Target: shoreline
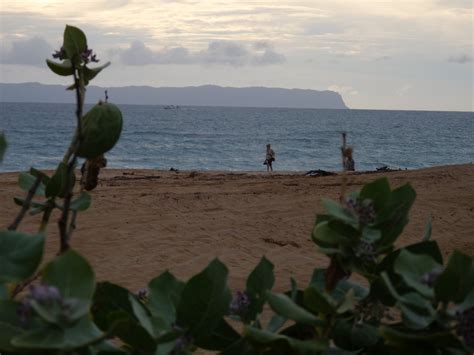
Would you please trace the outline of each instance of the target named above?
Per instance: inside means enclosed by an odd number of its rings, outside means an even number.
[[[388,171],[366,170],[358,170],[351,172],[347,172],[348,175],[382,174],[385,173],[422,171],[431,169],[463,167],[474,166],[474,162],[468,162],[470,163],[453,164],[437,165],[426,167],[408,169],[410,168],[401,169],[403,168],[392,169]],[[268,174],[268,172],[264,170],[220,170],[182,169],[184,170],[178,169],[178,173],[189,173],[194,172],[206,174],[246,174],[253,175]],[[175,171],[161,169],[147,168],[137,168],[115,167],[106,167],[100,171],[103,172],[149,172],[172,173]],[[296,175],[300,176],[306,174],[308,170],[276,170],[271,174],[276,175]],[[28,171],[28,169],[23,170],[7,171],[0,171],[0,175],[15,174]],[[320,169],[336,175],[341,175],[343,171],[337,170],[328,170]],[[49,173],[53,173],[54,169],[46,169],[36,168],[42,171]]]
[[[145,286],[151,279],[167,269],[183,280],[201,270],[216,256],[229,266],[229,280],[232,288],[241,289],[245,284],[245,279],[263,254],[275,264],[276,290],[286,290],[289,286],[289,277],[293,276],[301,284],[308,282],[314,268],[327,265],[327,258],[318,253],[310,237],[316,214],[323,213],[321,198],[337,199],[340,189],[340,176],[308,177],[302,172],[289,172],[197,171],[193,175],[191,170],[176,172],[147,169],[103,169],[98,187],[92,191],[92,204],[89,210],[78,215],[78,228],[72,237],[72,246],[86,257],[96,269],[98,281],[106,279],[134,290]],[[410,215],[410,221],[400,239],[399,245],[421,241],[426,220],[432,215],[433,223],[433,239],[437,240],[444,255],[458,249],[474,257],[474,164],[465,164],[386,172],[357,172],[348,174],[348,191],[357,190],[365,183],[386,175],[393,188],[410,181],[418,194]],[[5,227],[19,211],[12,198],[24,194],[17,186],[18,172],[0,173],[0,224]],[[57,234],[58,213],[54,213],[48,228],[46,258],[52,257],[58,249]],[[40,216],[27,216],[19,229],[26,232],[36,232]]]

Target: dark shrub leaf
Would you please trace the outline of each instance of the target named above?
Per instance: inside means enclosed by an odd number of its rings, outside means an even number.
[[[0,231],[0,283],[19,282],[24,280],[32,276],[40,264],[43,255],[44,245],[44,235],[31,235],[24,233],[13,231]]]
[[[217,259],[215,259],[200,273],[191,278],[186,284],[182,292],[177,311],[177,324],[181,327],[186,328],[197,342],[202,338],[205,339],[210,336],[222,318],[227,313],[231,299],[231,294],[227,286],[227,279],[228,271],[226,266]]]

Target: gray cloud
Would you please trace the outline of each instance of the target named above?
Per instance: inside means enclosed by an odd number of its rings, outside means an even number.
[[[438,0],[436,4],[446,7],[453,8],[457,8],[472,9],[473,5],[471,0]]]
[[[0,63],[5,64],[29,65],[36,66],[44,66],[44,59],[50,57],[53,51],[53,47],[41,37],[35,37],[33,38],[24,40],[12,41],[11,45],[9,48],[2,44],[0,55]]]
[[[112,51],[112,55],[117,55],[121,62],[127,65],[172,64],[190,64],[243,66],[248,65],[260,66],[283,63],[286,57],[276,51],[271,44],[265,41],[261,41],[250,44],[245,44],[229,41],[212,41],[205,50],[193,52],[183,47],[177,47],[158,50],[154,50],[147,46],[142,41],[135,41],[131,43],[129,48],[116,50]]]
[[[462,54],[458,55],[452,56],[448,58],[448,61],[452,63],[463,64],[469,63],[473,62],[473,57],[467,54]]]

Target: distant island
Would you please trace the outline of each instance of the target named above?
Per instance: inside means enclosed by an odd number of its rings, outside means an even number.
[[[211,106],[248,107],[308,108],[348,109],[339,93],[332,91],[322,91],[298,89],[255,87],[235,88],[210,85],[191,87],[161,87],[139,86],[111,87],[107,88],[92,86],[87,88],[86,103],[94,103],[104,98],[104,91],[108,90],[110,101],[120,104],[155,105]],[[37,83],[22,83],[16,84],[0,83],[0,102],[31,102],[54,103],[74,103],[74,96],[66,90],[66,86],[56,85],[48,85]]]

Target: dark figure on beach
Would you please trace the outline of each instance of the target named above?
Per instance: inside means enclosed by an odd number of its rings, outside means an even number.
[[[273,149],[271,149],[271,145],[269,144],[267,144],[266,149],[266,158],[264,162],[264,165],[267,165],[267,171],[273,171],[272,164],[275,160],[275,153]]]
[[[355,171],[355,163],[352,156],[353,151],[352,148],[348,147],[349,148],[345,148],[343,152],[344,160],[344,170],[347,171]]]

